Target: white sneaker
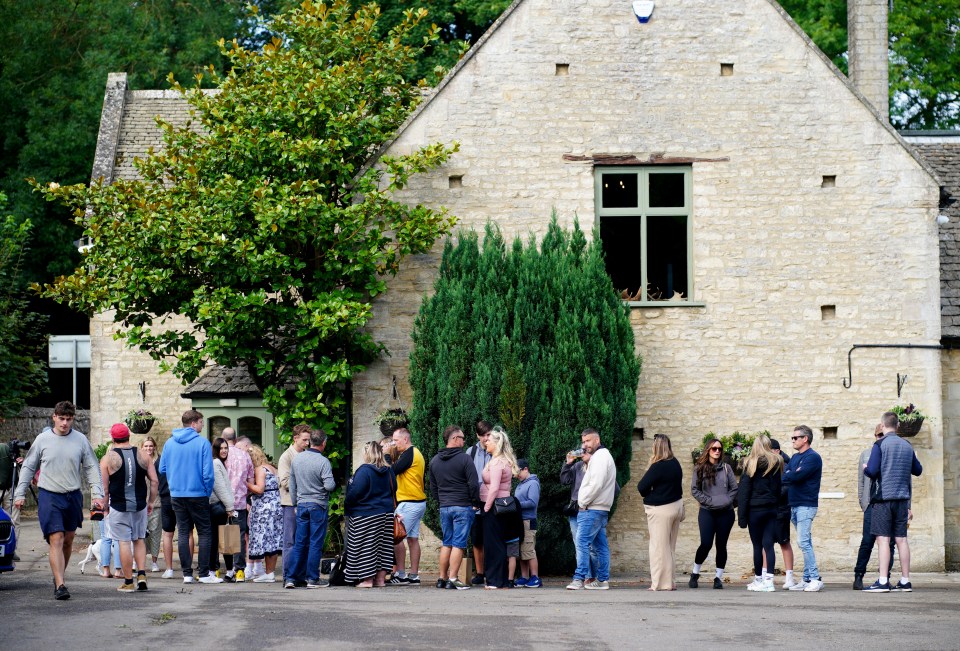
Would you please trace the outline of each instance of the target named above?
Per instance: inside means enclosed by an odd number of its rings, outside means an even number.
[[[800,580],[802,581],[797,582],[792,586],[788,589],[791,591],[804,591],[809,584],[808,582]]]
[[[155,573],[160,571],[160,569],[157,563],[153,562],[151,566],[151,572]]]
[[[206,577],[201,577],[197,580],[201,583],[208,584],[214,584],[223,583],[223,579],[219,578],[212,574],[208,574]]]
[[[257,576],[253,580],[253,582],[258,583],[271,583],[275,582],[275,575],[272,571],[271,573],[264,573]]]
[[[172,569],[168,568],[162,573],[161,578],[164,579],[171,579],[174,577],[174,573]]]
[[[788,590],[792,588],[797,585],[797,583],[792,576],[785,580],[782,586],[784,590]]]
[[[772,577],[762,580],[760,588],[756,591],[763,592],[775,592],[775,588],[774,583]]]
[[[760,577],[755,577],[753,581],[747,585],[747,591],[753,591],[757,592],[762,591],[761,589],[763,585],[763,581]]]
[[[818,592],[823,589],[824,585],[823,581],[820,579],[812,579],[806,586],[803,591],[806,592]]]
[[[191,574],[190,576],[184,576],[183,579],[183,583],[186,584],[191,584],[195,582],[194,578]]]

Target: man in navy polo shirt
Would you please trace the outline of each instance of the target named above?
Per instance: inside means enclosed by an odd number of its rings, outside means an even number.
[[[795,452],[788,462],[783,474],[783,484],[786,488],[791,512],[791,520],[797,531],[798,543],[804,559],[803,581],[789,588],[792,591],[818,592],[823,589],[823,582],[819,573],[812,543],[812,523],[817,513],[822,471],[822,460],[819,454],[812,450],[813,433],[810,427],[803,425],[795,427],[790,440]]]

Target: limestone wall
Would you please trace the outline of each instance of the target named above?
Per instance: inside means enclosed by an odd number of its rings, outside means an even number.
[[[946,569],[952,571],[960,570],[960,482],[958,478],[960,474],[960,351],[951,350],[943,352],[943,438],[943,490],[945,530],[944,534],[945,560]]]
[[[821,565],[827,572],[852,571],[862,522],[856,496],[856,462],[882,412],[897,402],[897,373],[909,375],[902,397],[934,416],[913,442],[927,471],[916,486],[911,534],[916,570],[941,569],[944,562],[941,367],[937,350],[859,350],[853,354],[853,386],[846,390],[847,352],[853,344],[940,342],[936,182],[775,5],[759,0],[734,4],[679,0],[657,4],[652,21],[639,25],[627,2],[525,0],[513,9],[400,135],[388,153],[406,153],[430,141],[460,141],[461,150],[444,169],[415,180],[403,198],[449,208],[465,228],[480,228],[490,218],[509,236],[544,232],[553,207],[567,226],[577,217],[588,229],[595,221],[593,164],[563,158],[612,154],[712,159],[693,163],[694,307],[636,307],[630,314],[644,367],[637,393],[638,420],[647,440],[634,440],[633,482],[643,473],[653,433],[668,433],[689,477],[689,451],[706,431],[769,430],[789,449],[789,430],[800,422],[816,429],[815,448],[825,459],[822,507],[813,531]],[[377,305],[372,330],[392,353],[357,380],[353,392],[357,442],[373,431],[373,416],[389,404],[390,377],[399,376],[404,403],[411,404],[406,381],[412,319],[434,279],[436,256],[412,258]],[[647,570],[646,522],[639,495],[628,485],[611,529],[614,572]],[[689,499],[677,553],[685,570],[697,545],[696,507]],[[746,534],[737,529],[732,540],[730,570],[743,571],[751,564]],[[823,440],[823,427],[836,428],[836,439]],[[721,77],[721,64],[733,64],[733,75]],[[462,176],[460,187],[451,187],[450,176]],[[543,481],[551,478],[547,469],[536,469]]]

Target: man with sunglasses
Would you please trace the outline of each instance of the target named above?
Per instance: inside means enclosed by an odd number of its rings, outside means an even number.
[[[858,467],[858,496],[863,515],[862,535],[855,568],[855,580],[853,586],[853,590],[863,590],[863,580],[877,537],[871,533],[872,514],[871,491],[873,481],[864,474],[873,446],[861,452]],[[882,424],[877,424],[873,435],[876,441],[882,439],[884,435]],[[893,552],[896,543],[891,539],[891,553],[890,566],[893,566]]]
[[[461,428],[452,424],[443,431],[445,446],[430,461],[430,491],[439,506],[442,535],[442,545],[440,551],[440,575],[436,587],[442,589],[469,590],[470,585],[462,583],[457,576],[467,545],[467,538],[475,517],[474,507],[480,502],[477,475],[473,462],[463,450],[465,436]]]
[[[803,581],[789,588],[792,591],[818,592],[823,589],[823,582],[819,573],[812,543],[812,523],[817,513],[822,473],[822,460],[819,454],[812,450],[813,433],[811,428],[805,425],[799,425],[793,429],[791,440],[795,453],[790,459],[783,473],[783,483],[786,487],[791,513],[791,520],[797,532],[798,542],[804,560]]]

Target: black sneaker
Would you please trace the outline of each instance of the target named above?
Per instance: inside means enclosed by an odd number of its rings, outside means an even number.
[[[855,575],[855,578],[852,589],[856,591],[862,591],[864,588],[862,575]]]
[[[691,573],[688,583],[689,588],[694,589],[698,588],[699,573]]]
[[[863,589],[864,592],[868,592],[885,593],[890,592],[890,587],[889,583],[881,584],[878,579],[875,583],[870,586]]]
[[[912,592],[912,584],[909,582],[903,582],[901,581],[893,586],[892,591],[899,592]]]
[[[713,583],[713,589],[722,589],[724,588],[722,580],[718,577],[715,577]]]
[[[438,578],[436,585],[437,590],[438,589],[445,589],[447,581],[445,579],[439,578]]]
[[[421,585],[421,581],[419,575],[414,575],[410,574],[412,575],[407,575],[406,580],[405,578],[407,584],[417,586]]]
[[[229,574],[225,574],[222,578],[224,583],[235,583],[236,581],[236,577]]]
[[[485,585],[485,578],[484,574],[475,574],[470,581],[471,585],[481,586]]]
[[[64,584],[62,584],[54,590],[54,595],[56,600],[66,600],[70,599],[70,594],[67,588]]]
[[[410,584],[409,578],[405,576],[401,577],[395,575],[388,581],[386,581],[386,585],[391,586],[402,586]]]

